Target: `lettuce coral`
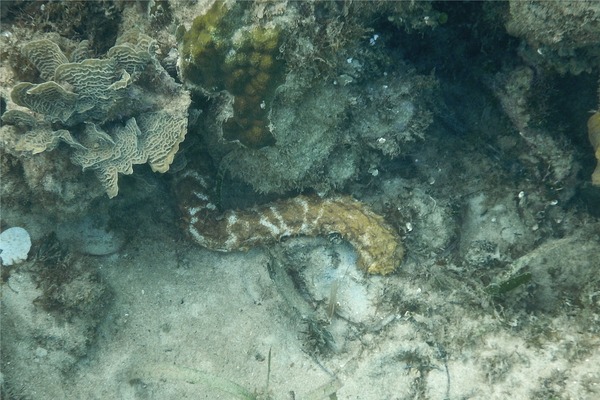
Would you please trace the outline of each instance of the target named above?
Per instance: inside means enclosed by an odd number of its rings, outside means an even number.
[[[93,170],[110,198],[118,195],[118,174],[133,174],[133,165],[148,163],[153,171],[162,173],[167,171],[187,132],[188,109],[191,100],[188,92],[174,82],[154,57],[154,40],[136,31],[128,31],[121,36],[103,59],[85,58],[87,52],[85,40],[73,51],[71,63],[57,44],[47,39],[32,41],[22,46],[22,52],[40,72],[40,76],[46,82],[38,83],[20,82],[12,89],[11,98],[15,104],[27,108],[29,112],[16,109],[8,110],[2,117],[2,121],[10,126],[2,129],[2,138],[8,152],[35,154],[52,150],[62,141],[71,147],[71,161],[85,169]]]

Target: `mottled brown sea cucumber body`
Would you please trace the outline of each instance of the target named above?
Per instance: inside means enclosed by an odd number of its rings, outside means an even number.
[[[404,252],[399,236],[393,228],[386,223],[382,217],[374,213],[364,204],[348,196],[337,196],[329,198],[303,195],[244,210],[231,210],[221,213],[211,199],[210,183],[198,174],[189,173],[178,182],[177,190],[186,231],[197,243],[210,249],[221,251],[246,250],[256,246],[277,242],[283,237],[294,236],[316,236],[338,233],[354,247],[358,255],[358,266],[369,273],[385,275],[392,272],[401,262]]]

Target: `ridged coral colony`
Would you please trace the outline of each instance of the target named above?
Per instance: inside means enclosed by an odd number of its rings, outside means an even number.
[[[154,172],[166,172],[187,132],[187,112],[190,102],[189,93],[174,82],[153,56],[154,40],[136,31],[130,31],[123,34],[103,59],[87,58],[87,41],[82,41],[72,53],[70,62],[56,43],[46,39],[29,42],[22,47],[22,52],[40,72],[40,77],[46,81],[38,84],[23,82],[16,85],[11,92],[12,102],[29,110],[10,109],[2,117],[3,122],[13,126],[3,130],[4,147],[10,152],[35,154],[52,150],[62,141],[72,148],[71,161],[85,169],[92,169],[111,198],[118,194],[118,174],[133,174],[133,165],[148,163]]]

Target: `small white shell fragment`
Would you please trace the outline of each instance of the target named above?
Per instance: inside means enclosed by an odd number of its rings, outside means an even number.
[[[24,229],[20,227],[14,227],[6,230],[0,234],[0,258],[4,266],[10,266],[25,261],[31,248],[31,239],[29,233]]]

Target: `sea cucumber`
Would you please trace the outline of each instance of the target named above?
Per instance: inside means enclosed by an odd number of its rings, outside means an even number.
[[[283,238],[293,236],[318,236],[338,233],[354,247],[358,256],[358,266],[368,273],[385,275],[394,271],[403,258],[404,250],[399,235],[381,216],[373,212],[363,203],[348,196],[323,197],[302,195],[243,210],[229,210],[221,213],[210,195],[212,186],[210,180],[194,172],[187,172],[178,181],[176,189],[186,231],[195,242],[209,249],[221,251],[247,250],[253,247],[277,242]]]

